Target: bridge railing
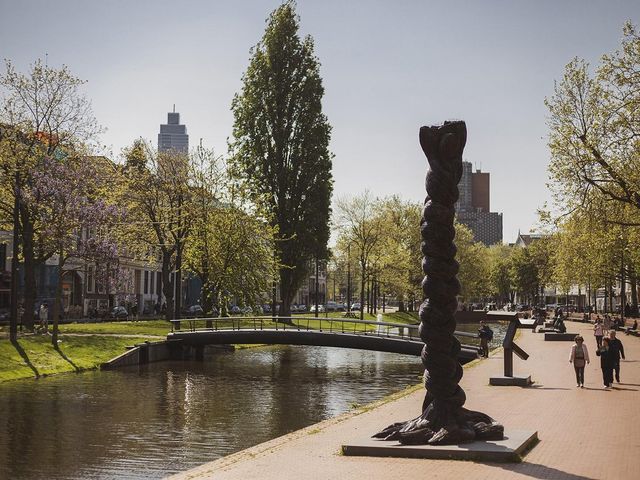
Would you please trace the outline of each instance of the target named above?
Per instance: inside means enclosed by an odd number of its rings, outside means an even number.
[[[188,331],[192,332],[201,331],[238,330],[281,330],[314,331],[374,336],[419,341],[418,325],[401,323],[381,322],[348,318],[314,317],[278,317],[275,323],[272,316],[255,316],[253,317],[222,317],[177,319],[171,320],[172,326],[172,332],[180,328],[182,324],[187,324]],[[477,339],[477,335],[468,332],[454,331],[455,336]],[[203,325],[200,329],[197,325]]]

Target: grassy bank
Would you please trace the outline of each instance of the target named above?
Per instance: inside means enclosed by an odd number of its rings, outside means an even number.
[[[60,349],[52,348],[50,336],[34,335],[21,336],[17,344],[13,344],[6,338],[0,338],[0,382],[15,379],[38,377],[48,375],[92,369],[124,352],[126,346],[149,340],[149,336],[165,337],[171,330],[170,322],[162,320],[149,320],[151,321],[123,322],[77,323],[60,325]],[[298,324],[302,328],[326,328],[330,324],[337,329],[342,327],[343,312],[333,312],[315,319],[312,314],[294,316],[294,325]],[[414,323],[418,318],[413,314],[395,312],[383,315],[383,321],[395,323]],[[248,318],[234,317],[219,323],[221,327],[230,327],[232,323],[246,327],[253,327],[257,321]],[[373,326],[347,322],[344,328],[358,330],[373,329]],[[264,328],[273,328],[275,324],[268,318],[263,321]],[[365,320],[377,320],[375,315],[365,314]],[[7,327],[1,327],[0,334],[7,335]],[[204,327],[204,321],[198,321],[196,327]],[[247,346],[237,344],[236,348],[242,348]],[[188,328],[185,321],[183,328]],[[300,317],[311,318],[306,320]]]
[[[143,342],[145,338],[138,338],[94,335],[74,337],[70,336],[62,337],[57,350],[52,347],[50,336],[38,336],[21,337],[16,344],[12,344],[8,339],[0,339],[0,382],[9,380],[38,377],[48,375],[69,372],[76,372],[96,368],[102,363],[124,352],[127,345]]]

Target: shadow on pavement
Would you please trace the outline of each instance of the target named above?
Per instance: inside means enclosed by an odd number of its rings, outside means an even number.
[[[596,480],[596,478],[573,474],[551,467],[539,464],[529,463],[525,459],[523,463],[517,464],[495,464],[506,470],[536,479],[545,480],[551,479],[558,480]]]
[[[571,390],[570,388],[558,387],[544,387],[544,385],[541,385],[535,384],[528,387],[524,387],[526,388],[542,390]]]

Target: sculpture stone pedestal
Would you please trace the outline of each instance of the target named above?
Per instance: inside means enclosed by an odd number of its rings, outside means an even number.
[[[547,341],[574,341],[577,334],[575,333],[545,333],[544,336],[544,340]]]
[[[526,387],[532,384],[531,376],[525,376],[516,375],[512,376],[500,376],[490,377],[490,385],[495,386],[515,386]]]
[[[459,445],[403,445],[398,442],[392,442],[373,439],[366,439],[361,442],[342,445],[342,455],[349,456],[395,457],[404,458],[439,459],[464,460],[495,462],[506,462],[517,463],[522,461],[522,457],[538,442],[537,431],[522,431],[505,429],[503,440],[486,440],[476,441]]]

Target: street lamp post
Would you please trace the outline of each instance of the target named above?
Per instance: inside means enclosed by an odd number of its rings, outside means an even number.
[[[347,312],[351,313],[351,280],[350,257],[350,242],[347,247]]]

